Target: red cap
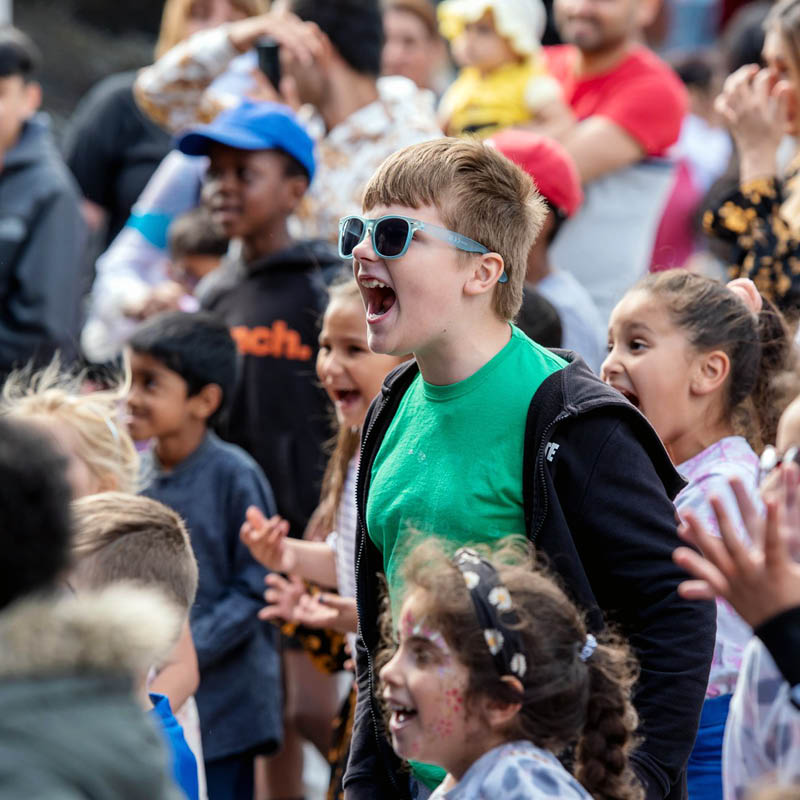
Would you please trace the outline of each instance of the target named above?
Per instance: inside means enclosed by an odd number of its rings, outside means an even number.
[[[555,140],[530,131],[507,129],[493,136],[487,141],[504,155],[527,172],[534,181],[540,193],[549,203],[567,216],[572,216],[579,208],[583,200],[583,195],[580,179],[574,161],[562,145]]]

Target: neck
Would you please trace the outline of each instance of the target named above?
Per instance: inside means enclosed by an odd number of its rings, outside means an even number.
[[[201,444],[207,432],[207,426],[205,420],[192,420],[178,433],[158,438],[155,449],[155,453],[161,466],[167,471],[171,470],[194,452]]]
[[[378,99],[378,94],[375,78],[358,73],[351,69],[344,68],[337,70],[332,70],[326,87],[324,99],[317,107],[328,131],[345,121],[349,116]]]
[[[635,45],[635,40],[627,39],[605,50],[592,52],[579,50],[577,73],[579,77],[587,77],[608,72],[620,63]]]
[[[479,759],[484,755],[494,749],[508,743],[507,737],[490,730],[486,735],[486,739],[483,740],[468,752],[463,753],[458,762],[445,767],[454,780],[453,785],[462,779],[467,770]]]
[[[287,248],[291,243],[291,238],[287,226],[286,218],[282,216],[280,220],[265,226],[251,236],[243,237],[242,241],[243,247],[242,253],[244,260],[248,262],[271,255]]]
[[[697,455],[721,439],[736,434],[729,422],[721,422],[716,425],[706,427],[702,426],[681,435],[665,446],[673,464],[678,465]]]
[[[436,385],[447,385],[459,382],[471,376],[501,351],[510,340],[511,332],[509,324],[493,315],[489,325],[464,326],[459,329],[453,329],[452,334],[425,351],[415,353],[423,379],[429,383]]]

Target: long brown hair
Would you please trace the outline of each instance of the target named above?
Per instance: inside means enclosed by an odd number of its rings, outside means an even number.
[[[534,564],[524,541],[507,541],[489,557],[510,594],[519,633],[530,668],[524,677],[522,707],[505,732],[509,741],[527,740],[560,756],[575,748],[575,776],[594,797],[603,800],[642,800],[644,793],[630,766],[628,756],[636,742],[637,715],[631,701],[631,692],[639,671],[628,644],[614,634],[597,635],[597,646],[586,660],[580,657],[588,632],[583,617],[552,576]],[[409,554],[405,563],[404,576],[407,591],[421,590],[425,620],[441,633],[469,673],[467,703],[474,709],[476,699],[485,695],[508,703],[521,702],[518,690],[498,674],[461,573],[436,539],[421,540]],[[378,658],[383,663],[389,654],[385,648]],[[385,611],[382,630],[388,630]]]

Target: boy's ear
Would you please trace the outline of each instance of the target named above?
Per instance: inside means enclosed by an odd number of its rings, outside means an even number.
[[[198,418],[205,420],[209,419],[219,408],[223,399],[223,393],[221,387],[217,384],[211,383],[204,386],[194,395],[189,398],[194,412]]]
[[[490,697],[486,697],[484,703],[484,711],[485,717],[491,729],[495,731],[502,730],[508,725],[519,712],[521,708],[521,702],[515,702],[511,703]],[[508,675],[501,678],[502,681],[509,683],[521,696],[524,690],[520,680],[514,676]]]
[[[470,296],[480,295],[491,291],[503,273],[505,267],[503,259],[498,253],[491,252],[481,255],[476,259],[471,273],[464,287],[464,292]]]
[[[24,99],[26,107],[26,112],[25,116],[28,118],[34,115],[40,107],[42,102],[42,89],[39,83],[33,81],[25,84],[24,89]]]
[[[693,394],[700,396],[706,395],[718,390],[728,377],[730,373],[730,359],[724,351],[716,350],[704,353],[698,355],[693,375],[690,380],[690,389]]]
[[[293,176],[284,178],[283,190],[285,201],[285,210],[287,214],[293,214],[306,192],[309,186],[309,182],[307,178],[303,176]]]

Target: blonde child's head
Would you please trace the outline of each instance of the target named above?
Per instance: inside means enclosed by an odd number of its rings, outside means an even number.
[[[68,460],[68,475],[75,497],[110,490],[133,492],[137,490],[139,475],[139,457],[122,419],[126,389],[124,381],[116,388],[87,391],[84,376],[62,372],[57,360],[41,371],[33,374],[28,369],[12,373],[5,382],[0,397],[0,414],[27,420],[48,433]]]
[[[184,523],[176,512],[159,502],[142,496],[113,492],[107,492],[73,501],[74,536],[73,547],[73,582],[80,589],[99,589],[118,582],[133,582],[157,588],[168,597],[185,617],[194,601],[198,579],[198,568]]]
[[[401,149],[385,160],[367,184],[362,203],[365,214],[378,207],[435,208],[445,228],[474,240],[501,258],[506,281],[499,279],[492,288],[491,307],[497,317],[509,321],[515,317],[521,305],[528,253],[546,217],[546,207],[528,175],[494,149],[479,142],[450,138],[440,138]],[[468,265],[475,254],[454,250],[455,256]]]
[[[406,592],[396,627],[400,645],[381,670],[382,692],[394,748],[401,756],[442,766],[457,778],[485,752],[507,742],[523,739],[559,755],[574,747],[576,776],[593,796],[634,800],[643,794],[627,762],[638,720],[630,700],[637,669],[629,648],[611,635],[599,641],[588,632],[583,618],[552,577],[533,566],[522,545],[504,547],[488,560],[475,550],[461,549],[450,559],[435,540],[428,540],[411,551],[404,570]]]
[[[486,73],[508,63],[521,62],[539,52],[546,21],[546,11],[541,0],[444,0],[437,8],[440,32],[451,44],[454,58],[460,67],[472,67]]]
[[[778,420],[797,378],[790,371],[795,353],[781,314],[766,300],[758,311],[753,301],[760,299],[751,285],[752,292],[735,291],[720,282],[682,270],[671,270],[648,276],[628,292],[614,309],[609,324],[609,353],[601,368],[602,377],[632,401],[646,415],[668,448],[681,447],[684,461],[726,434],[739,433],[747,436],[756,450],[774,439]],[[692,452],[686,450],[687,442],[704,443]]]

